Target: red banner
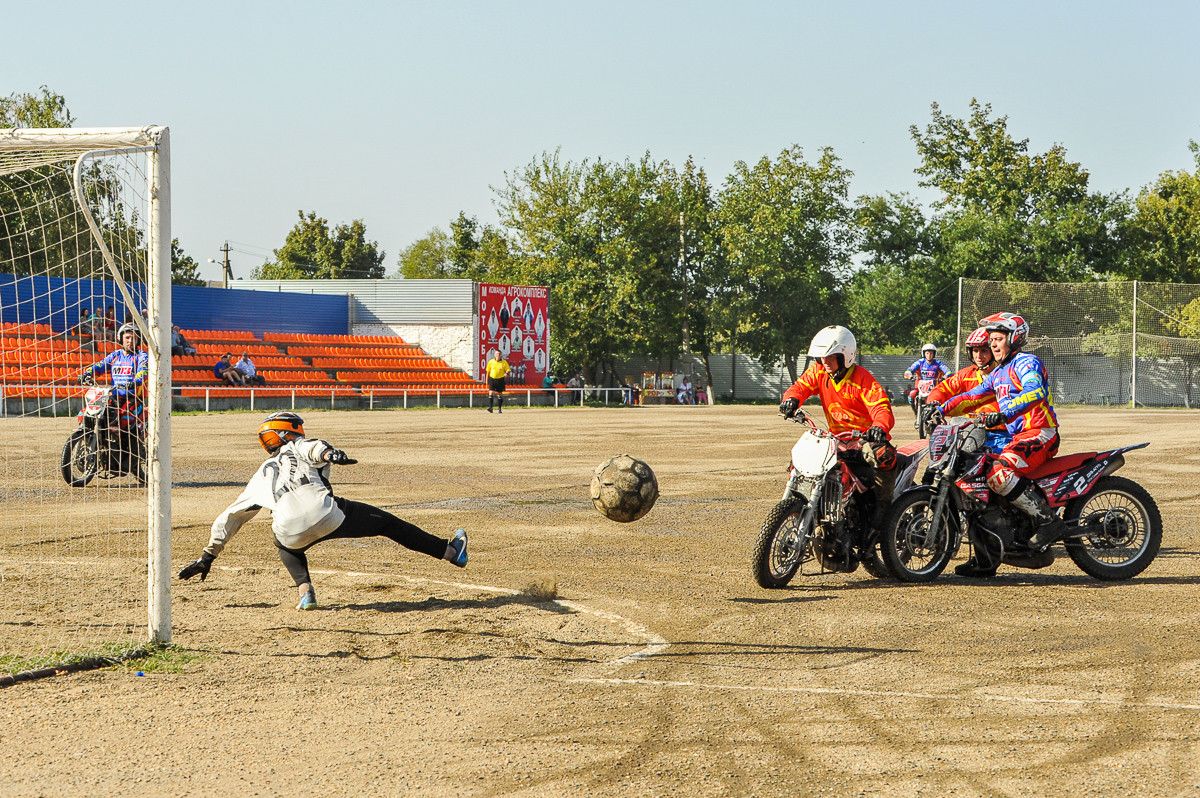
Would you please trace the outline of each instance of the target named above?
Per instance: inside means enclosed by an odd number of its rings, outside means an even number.
[[[479,288],[479,310],[478,373],[483,377],[485,364],[498,353],[510,363],[509,385],[529,385],[540,386],[549,369],[549,337],[548,288],[543,286],[516,286],[480,283]]]

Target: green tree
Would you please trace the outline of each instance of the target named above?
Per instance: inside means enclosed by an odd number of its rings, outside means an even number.
[[[274,251],[275,260],[266,262],[254,274],[260,279],[367,279],[383,277],[385,253],[379,249],[377,243],[366,239],[365,224],[357,219],[348,224],[340,224],[331,231],[327,220],[311,212],[299,211],[299,221],[288,234],[282,246]]]
[[[1098,275],[1121,271],[1126,250],[1121,234],[1129,203],[1123,194],[1103,194],[1088,192],[1088,173],[1078,162],[1070,161],[1062,145],[1054,145],[1044,153],[1030,154],[1027,139],[1015,140],[1008,130],[1007,116],[993,117],[991,106],[972,99],[968,118],[959,119],[943,112],[936,102],[931,107],[932,119],[922,132],[915,124],[909,128],[922,162],[916,171],[921,177],[920,185],[941,191],[942,197],[935,202],[936,255],[941,271],[950,276],[970,276],[984,279],[1064,282],[1092,279]]]
[[[199,268],[199,263],[182,249],[178,237],[171,241],[171,255],[172,283],[176,285],[187,285],[202,286],[206,282],[200,277]]]
[[[837,288],[849,276],[855,239],[852,211],[847,195],[852,174],[829,147],[822,149],[814,163],[807,162],[800,147],[792,145],[772,160],[765,156],[752,166],[738,161],[720,193],[716,215],[729,274],[728,305],[734,319],[739,319],[737,333],[738,347],[768,364],[783,362],[793,380],[797,377],[797,357],[805,350],[815,330],[843,320]]]
[[[453,265],[450,258],[451,242],[449,236],[440,228],[435,227],[428,233],[401,251],[398,262],[400,277],[410,279],[444,278],[451,277]]]
[[[1140,279],[1173,282],[1200,283],[1200,143],[1192,140],[1189,145],[1195,164],[1195,170],[1191,172],[1184,170],[1163,172],[1152,184],[1140,190],[1134,204],[1134,211],[1129,223],[1132,253],[1129,276]]]
[[[0,128],[10,127],[51,128],[71,127],[75,120],[68,108],[65,97],[52,91],[45,86],[41,86],[37,93],[14,93],[6,97],[0,97]]]
[[[861,346],[876,351],[911,351],[925,340],[939,338],[942,331],[953,325],[954,293],[944,290],[953,279],[945,273],[935,257],[936,231],[927,220],[921,207],[913,198],[903,194],[891,194],[884,196],[863,196],[857,202],[855,218],[860,237],[859,250],[863,259],[862,266],[849,281],[844,290],[848,321]]]
[[[602,161],[563,162],[557,154],[544,153],[516,172],[506,175],[506,185],[497,192],[497,205],[508,236],[508,260],[491,271],[493,278],[547,285],[552,288],[553,357],[562,368],[583,367],[593,379],[606,370],[612,372],[616,361],[639,355],[677,354],[679,347],[683,301],[678,277],[679,199],[666,190],[663,175],[667,167],[644,155],[640,160],[609,164]]]

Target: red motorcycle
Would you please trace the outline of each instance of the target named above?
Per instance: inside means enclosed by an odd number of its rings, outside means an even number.
[[[77,416],[77,425],[63,446],[60,466],[63,479],[73,487],[84,487],[96,477],[113,478],[128,474],[134,476],[140,485],[144,485],[146,480],[144,422],[137,402],[126,394],[119,394],[113,385],[96,386],[92,385],[85,394],[83,406]]]
[[[928,439],[929,463],[925,483],[896,498],[881,534],[881,552],[893,576],[905,582],[928,582],[939,576],[958,549],[962,538],[989,541],[989,550],[998,549],[1000,561],[1017,567],[1042,568],[1053,562],[1054,547],[1045,552],[1035,552],[1027,545],[1035,530],[1033,519],[990,490],[985,478],[996,457],[987,447],[988,431],[978,419],[955,418],[935,428]],[[1157,555],[1162,539],[1162,518],[1155,502],[1148,492],[1132,480],[1111,475],[1124,465],[1124,453],[1150,445],[1141,443],[1100,452],[1086,452],[1056,457],[1028,473],[1071,530],[1064,543],[1067,554],[1082,571],[1101,580],[1127,580],[1142,572]]]

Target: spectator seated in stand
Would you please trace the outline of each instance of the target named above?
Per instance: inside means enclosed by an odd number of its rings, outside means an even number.
[[[106,309],[102,322],[101,331],[101,337],[106,340],[115,340],[117,325],[115,315],[115,307],[110,305]]]
[[[221,357],[214,365],[213,370],[214,376],[219,380],[228,385],[241,387],[245,385],[245,378],[242,372],[237,369],[231,362],[232,352],[226,352]]]
[[[244,376],[244,384],[255,386],[262,386],[266,384],[265,379],[257,374],[256,368],[247,351],[243,351],[239,359],[234,365],[235,369]]]
[[[190,343],[184,335],[178,325],[173,325],[172,330],[172,343],[171,350],[173,356],[186,356],[196,354],[196,349]]]
[[[679,404],[695,405],[696,401],[695,389],[689,377],[685,376],[677,391],[677,400]]]

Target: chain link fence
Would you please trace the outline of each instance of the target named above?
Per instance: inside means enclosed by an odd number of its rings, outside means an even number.
[[[1200,285],[1124,281],[1085,283],[1019,283],[962,279],[960,286],[956,356],[960,365],[965,365],[962,343],[981,317],[1004,310],[1021,313],[1032,327],[1028,349],[1041,356],[1047,367],[1056,403],[1194,408],[1200,400]]]

